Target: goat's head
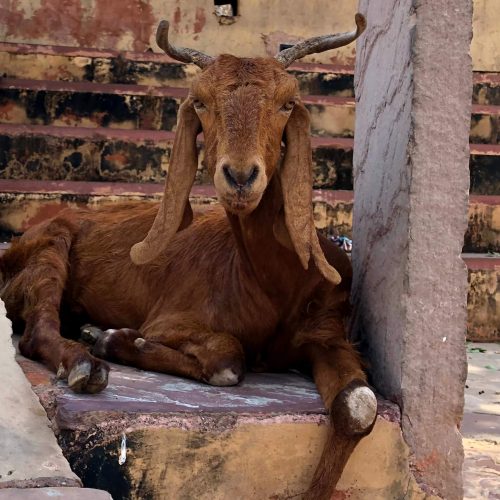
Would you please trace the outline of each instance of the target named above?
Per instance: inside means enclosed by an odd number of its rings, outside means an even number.
[[[192,62],[204,69],[192,85],[189,95],[179,109],[178,124],[163,201],[154,223],[145,240],[135,245],[131,251],[132,260],[139,265],[151,261],[167,246],[169,241],[178,230],[189,225],[193,214],[187,198],[197,170],[196,135],[203,130],[205,146],[205,163],[213,179],[219,200],[228,211],[245,217],[257,207],[271,178],[277,169],[280,173],[286,224],[292,245],[306,270],[312,253],[316,264],[324,276],[337,284],[340,280],[338,273],[328,265],[321,251],[314,228],[312,213],[312,171],[309,132],[309,115],[298,94],[298,82],[285,69],[295,60],[308,54],[320,52],[345,45],[356,39],[365,30],[366,22],[362,15],[356,13],[357,28],[354,32],[311,38],[282,51],[274,58],[240,58],[225,54],[215,58],[191,49],[173,47],[168,40],[168,21],[160,23],[157,34],[158,45],[173,58],[186,62]],[[280,165],[282,140],[286,143],[285,157]]]

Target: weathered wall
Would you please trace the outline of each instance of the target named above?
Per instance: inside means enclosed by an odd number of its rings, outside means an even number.
[[[500,72],[500,5],[498,0],[474,0],[473,25],[473,39],[471,45],[471,54],[473,62],[473,68],[477,71],[487,71]]]
[[[108,0],[104,1],[68,0],[0,0],[0,18],[6,19],[0,26],[0,40],[11,42],[21,42],[89,47],[107,49],[144,51],[151,47],[158,52],[154,39],[157,23],[164,18],[172,22],[172,36],[176,43],[200,49],[212,54],[218,54],[229,50],[236,55],[262,55],[275,53],[281,41],[293,43],[302,37],[338,31],[348,31],[353,29],[357,0],[341,0],[335,7],[335,14],[326,16],[322,13],[331,11],[331,2],[327,0],[310,0],[307,4],[301,3],[294,9],[290,7],[290,2],[259,0],[239,0],[239,15],[235,23],[228,25],[220,25],[214,13],[214,2],[210,0]],[[354,49],[352,45],[309,60],[352,65],[354,61]]]
[[[468,177],[468,135],[472,82],[470,52],[472,0],[361,0],[360,7],[370,21],[367,32],[358,43],[356,94],[358,98],[354,155],[355,195],[353,228],[355,281],[353,299],[357,315],[357,330],[364,332],[368,354],[371,359],[373,382],[385,395],[401,403],[403,433],[414,453],[414,468],[418,478],[449,499],[461,498],[462,446],[458,428],[463,409],[463,389],[466,373],[465,342],[467,274],[460,255],[466,224]]]
[[[165,18],[173,23],[173,34],[177,43],[184,44],[215,54],[230,50],[236,55],[255,55],[274,54],[280,42],[293,42],[301,38],[331,32],[352,30],[353,24],[353,15],[357,7],[357,0],[311,0],[307,2],[298,2],[258,0],[238,0],[239,14],[235,23],[230,25],[220,25],[214,13],[214,1],[207,0],[0,0],[0,41],[88,47],[108,49],[144,51],[151,47],[155,51],[159,50],[154,42],[154,33],[159,20]],[[500,71],[500,30],[498,20],[498,0],[474,0],[474,37],[472,48],[475,71]],[[347,46],[336,51],[310,56],[303,60],[340,64],[354,64],[354,46]]]

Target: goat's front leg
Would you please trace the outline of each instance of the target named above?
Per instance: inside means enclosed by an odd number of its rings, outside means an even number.
[[[330,411],[330,426],[326,443],[309,489],[305,498],[317,500],[330,499],[335,487],[352,452],[362,437],[368,434],[373,427],[377,412],[377,402],[373,391],[368,387],[360,358],[352,344],[340,338],[325,344],[311,342],[303,345],[304,353],[312,368],[314,379],[327,409]]]
[[[244,373],[244,353],[240,342],[232,335],[220,332],[212,332],[194,322],[182,322],[172,321],[172,318],[156,318],[154,322],[143,326],[140,331],[126,329],[105,331],[96,342],[92,352],[98,357],[148,370],[186,377],[205,382],[212,385],[223,386],[235,385],[242,380]]]
[[[2,265],[9,269],[21,258],[21,269],[9,279],[1,294],[10,316],[15,320],[24,319],[25,329],[19,343],[20,353],[31,359],[38,359],[58,374],[59,378],[67,379],[69,387],[76,392],[85,392],[94,393],[103,390],[107,385],[109,368],[107,364],[91,355],[85,347],[74,341],[63,338],[60,334],[60,306],[62,294],[66,285],[68,270],[68,257],[73,232],[71,226],[65,221],[56,219],[48,225],[40,236],[32,241],[17,243],[4,255]]]

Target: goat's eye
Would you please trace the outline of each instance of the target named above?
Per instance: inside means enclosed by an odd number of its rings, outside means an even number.
[[[205,106],[202,101],[198,99],[194,99],[193,101],[193,105],[195,109],[200,110],[204,109],[205,107]]]
[[[292,110],[295,105],[295,101],[294,100],[290,100],[284,104],[281,109],[282,111],[289,112]]]

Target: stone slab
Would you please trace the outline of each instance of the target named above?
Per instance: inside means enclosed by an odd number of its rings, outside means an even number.
[[[135,415],[175,415],[179,414],[200,415],[243,415],[256,416],[295,415],[293,421],[310,421],[325,423],[326,410],[313,382],[308,376],[296,373],[247,373],[243,382],[233,387],[217,387],[166,374],[140,370],[132,367],[110,363],[111,368],[108,387],[102,392],[91,396],[71,392],[65,383],[59,380],[45,366],[17,354],[17,360],[45,407],[56,407],[55,418],[59,429],[73,429],[88,425],[96,414],[100,420],[104,414]],[[399,422],[399,409],[392,403],[379,397],[379,415],[392,422]]]
[[[58,500],[113,500],[110,494],[101,490],[71,487],[60,488],[54,487],[52,488],[26,488],[22,489],[10,488],[0,490],[0,500],[41,500],[45,499]]]
[[[15,361],[15,352],[11,339],[11,323],[6,317],[5,306],[0,300],[0,378],[1,382],[0,391],[0,488],[15,486],[80,486],[80,480],[71,470],[58,445],[45,412],[32,390],[22,371]]]
[[[320,455],[326,433],[328,419],[312,380],[297,374],[249,374],[241,386],[224,388],[211,387],[175,377],[111,364],[110,385],[101,395],[75,395],[40,363],[18,356],[18,360],[40,399],[58,425],[60,441],[70,462],[86,486],[105,489],[116,498],[140,498],[224,500],[239,498],[254,500],[269,498],[280,500],[301,494],[307,486]],[[374,430],[354,452],[338,485],[338,498],[384,500],[391,498],[423,499],[424,495],[415,483],[409,470],[408,450],[401,437],[398,407],[379,399],[379,413]]]

